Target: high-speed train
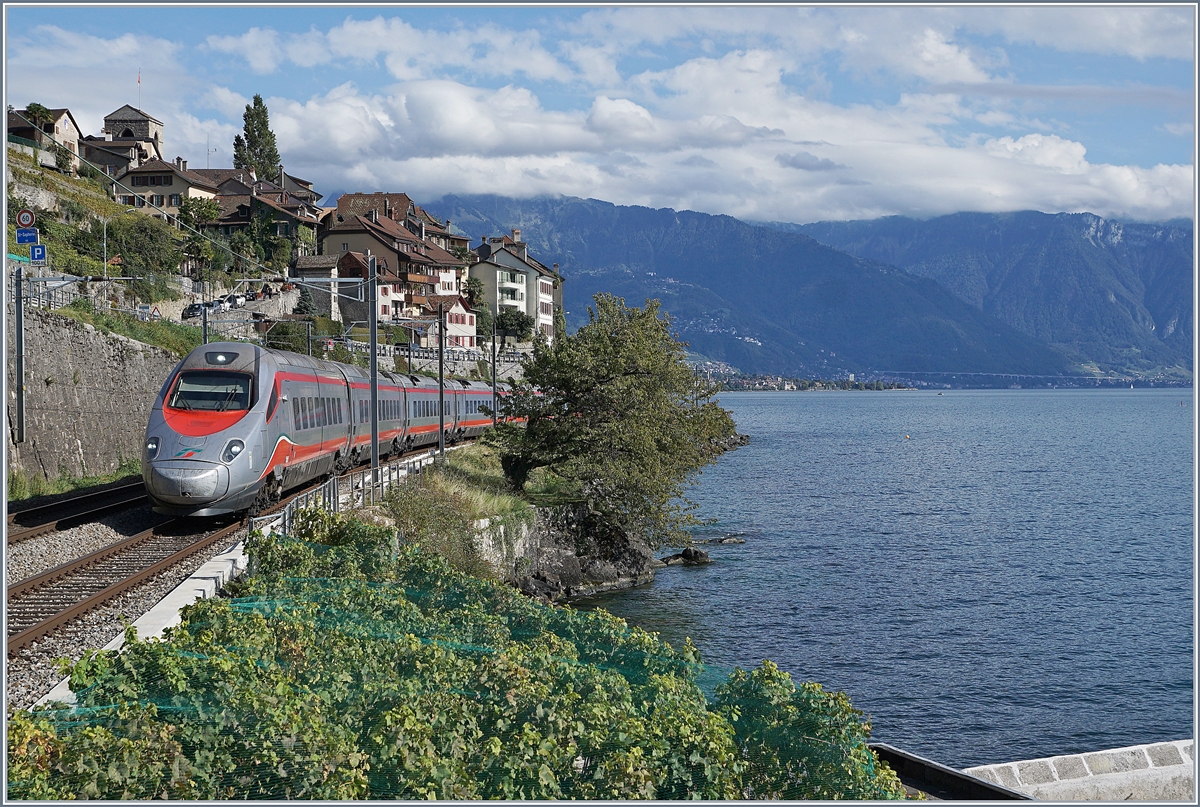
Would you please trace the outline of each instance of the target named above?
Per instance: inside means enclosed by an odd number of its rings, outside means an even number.
[[[244,343],[212,343],[195,348],[177,365],[163,385],[149,418],[143,456],[143,479],[155,512],[181,516],[211,516],[245,512],[253,514],[279,500],[282,492],[333,472],[342,473],[371,457],[370,373],[359,367]],[[378,431],[380,456],[439,442],[438,382],[422,376],[378,372]],[[476,436],[492,426],[492,389],[480,381],[446,380],[444,437],[447,443]],[[497,393],[508,395],[506,384]]]

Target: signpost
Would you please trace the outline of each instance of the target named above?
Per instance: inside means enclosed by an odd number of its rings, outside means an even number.
[[[19,245],[31,245],[39,243],[39,234],[37,228],[18,228],[16,231],[16,243]]]
[[[38,266],[44,266],[47,261],[47,251],[45,245],[37,244],[30,245],[30,259],[31,265]]]
[[[29,228],[33,226],[35,219],[34,214],[31,210],[23,209],[17,213],[17,223],[19,228]]]

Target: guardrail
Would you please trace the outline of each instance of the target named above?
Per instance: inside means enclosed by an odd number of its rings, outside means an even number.
[[[419,477],[425,467],[438,461],[435,450],[430,450],[429,454],[403,462],[383,464],[376,472],[369,468],[351,472],[339,477],[333,477],[318,487],[309,490],[291,500],[281,511],[265,516],[249,518],[250,530],[269,528],[284,535],[289,535],[294,527],[296,515],[303,509],[318,507],[336,514],[344,508],[372,506],[381,502],[391,488],[401,484],[406,484]]]

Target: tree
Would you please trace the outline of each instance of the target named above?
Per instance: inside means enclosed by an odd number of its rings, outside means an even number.
[[[518,341],[529,338],[532,334],[534,319],[527,314],[517,309],[505,308],[495,316],[496,331],[502,335],[502,345],[506,344],[507,336],[514,336]]]
[[[35,140],[40,143],[44,142],[44,127],[53,121],[53,115],[48,108],[38,103],[32,103],[27,106],[25,113],[26,118],[34,125],[38,132],[38,134]]]
[[[623,299],[604,294],[595,296],[587,325],[549,345],[540,341],[523,365],[524,379],[514,383],[512,394],[503,401],[502,416],[525,419],[524,426],[501,423],[495,435],[505,476],[515,488],[522,489],[534,469],[545,467],[564,480],[578,503],[575,521],[602,552],[632,541],[651,547],[688,542],[683,528],[692,522],[692,505],[681,497],[687,483],[722,452],[715,440],[735,433],[732,418],[711,399],[717,388],[695,374],[685,360],[685,346],[671,336],[669,319],[659,313],[659,301],[648,301],[643,309],[627,307]]]
[[[301,286],[300,289],[298,302],[293,312],[295,315],[310,316],[315,316],[319,313],[316,306],[310,289],[306,286]]]
[[[493,316],[486,300],[486,292],[482,279],[475,277],[468,277],[465,286],[465,291],[468,303],[476,315],[476,334],[482,336],[491,336]]]
[[[244,124],[243,134],[235,136],[233,164],[235,168],[253,168],[258,178],[263,179],[274,176],[279,167],[280,157],[276,144],[276,138],[270,128],[268,110],[261,96],[256,93],[252,103],[247,105],[243,116]]]

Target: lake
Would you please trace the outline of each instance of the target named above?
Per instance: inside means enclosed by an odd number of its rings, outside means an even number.
[[[1193,704],[1193,399],[1191,389],[723,393],[719,399],[752,441],[705,470],[689,496],[713,525],[695,530],[697,541],[736,533],[745,544],[706,546],[714,564],[662,569],[653,584],[580,602],[580,606],[601,606],[676,645],[691,636],[709,669],[700,683],[708,690],[735,666],[747,668],[768,657],[794,676],[846,692],[871,719],[874,738],[958,768],[1191,737]]]

